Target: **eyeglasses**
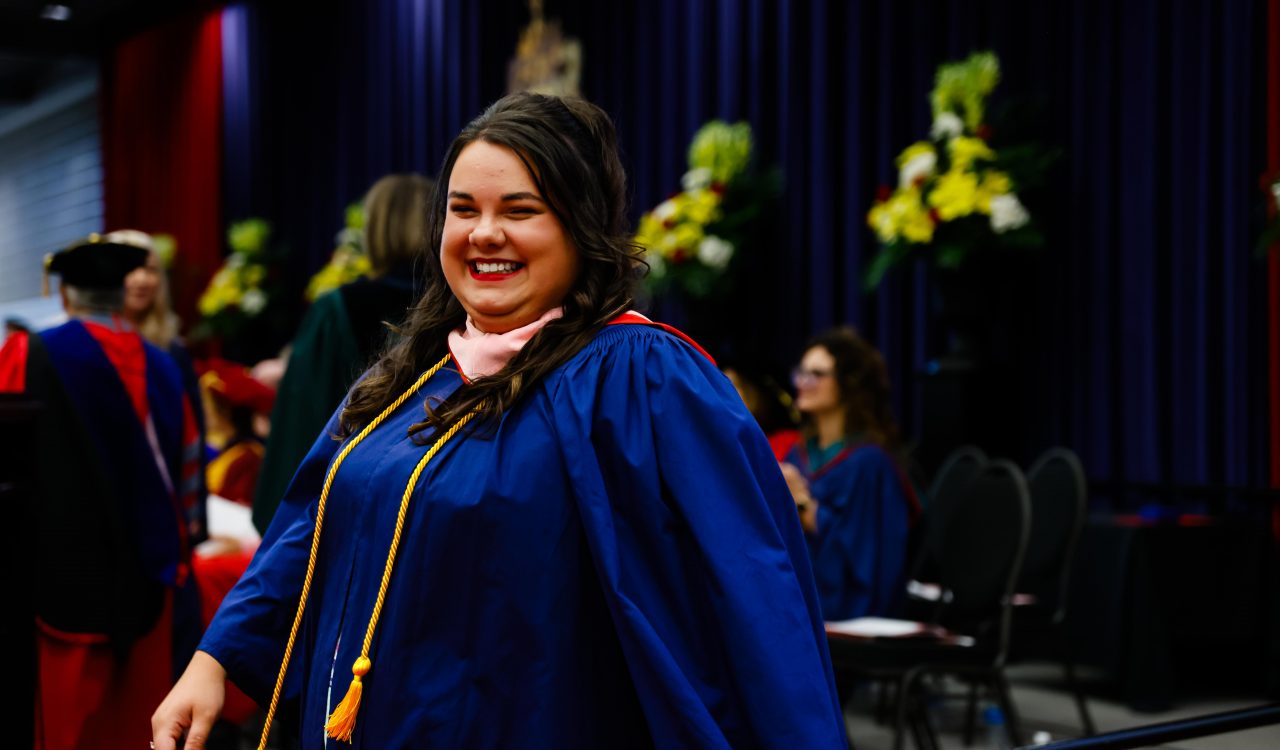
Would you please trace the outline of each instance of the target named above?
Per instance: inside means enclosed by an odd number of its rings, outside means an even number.
[[[811,369],[795,368],[791,373],[792,383],[797,387],[804,387],[816,384],[819,380],[833,376],[833,371]]]

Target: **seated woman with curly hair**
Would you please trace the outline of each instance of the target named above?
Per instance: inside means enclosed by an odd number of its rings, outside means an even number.
[[[889,402],[889,382],[882,355],[851,328],[841,327],[822,334],[810,341],[793,376],[802,426],[781,449],[783,471],[797,505],[809,545],[823,617],[829,621],[890,614],[900,599],[909,528],[919,512],[919,501],[898,460],[899,439]]]

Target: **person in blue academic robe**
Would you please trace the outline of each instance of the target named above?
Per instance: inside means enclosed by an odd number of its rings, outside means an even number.
[[[824,619],[831,621],[895,614],[902,600],[909,529],[920,512],[915,492],[892,452],[896,442],[896,429],[889,408],[888,380],[880,354],[850,329],[842,328],[819,335],[808,346],[793,377],[797,390],[796,404],[805,424],[783,449],[783,467],[804,524]]]
[[[226,676],[264,703],[297,715],[301,747],[412,748],[843,748],[845,732],[803,536],[790,495],[770,447],[728,381],[695,345],[627,310],[636,266],[622,211],[626,193],[611,123],[601,109],[580,100],[519,93],[500,100],[465,129],[448,152],[434,203],[425,292],[399,339],[353,390],[302,462],[245,576],[225,599],[187,673],[152,717],[156,749],[172,750],[181,735],[202,740]]]
[[[16,532],[33,536],[34,621],[27,624],[34,634],[36,667],[34,735],[38,750],[137,748],[147,740],[146,716],[176,679],[171,665],[189,660],[199,637],[199,602],[190,578],[190,534],[198,528],[195,517],[198,434],[178,369],[168,355],[146,342],[121,315],[124,276],[143,263],[146,251],[94,236],[51,256],[46,269],[62,278],[60,293],[71,320],[37,334],[17,332],[0,346],[0,393],[22,393],[42,405],[33,436],[35,452],[33,507],[14,511],[34,524]]]

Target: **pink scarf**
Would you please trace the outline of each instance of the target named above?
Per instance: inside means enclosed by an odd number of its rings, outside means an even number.
[[[562,316],[563,308],[557,307],[549,310],[532,323],[505,333],[486,333],[477,328],[468,315],[464,328],[452,331],[449,335],[447,344],[465,379],[470,380],[490,376],[501,370],[541,328],[549,322]]]

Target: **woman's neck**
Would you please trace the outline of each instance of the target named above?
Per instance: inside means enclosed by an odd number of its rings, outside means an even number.
[[[845,438],[845,423],[843,411],[837,410],[813,414],[813,423],[815,435],[817,439],[819,447],[826,448]]]

